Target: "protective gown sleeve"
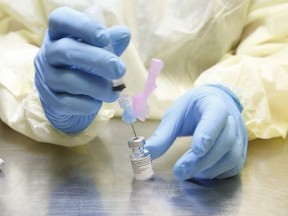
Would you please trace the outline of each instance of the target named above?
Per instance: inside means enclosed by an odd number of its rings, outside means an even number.
[[[249,139],[261,138],[266,139],[276,137],[286,137],[288,128],[288,36],[288,1],[283,1],[254,1],[250,9],[240,43],[234,53],[228,54],[217,64],[200,75],[194,84],[196,86],[211,83],[220,83],[225,85],[233,91],[239,98],[244,108],[242,115],[244,117],[248,131]]]
[[[21,5],[8,4],[8,1],[0,1],[0,70],[0,116],[1,120],[14,130],[40,142],[51,143],[66,146],[74,146],[87,143],[95,137],[99,131],[100,127],[108,121],[113,116],[114,112],[107,104],[100,110],[94,122],[83,132],[73,135],[67,135],[58,131],[50,124],[46,118],[41,105],[38,94],[34,86],[34,58],[38,50],[43,38],[44,32],[47,27],[47,18],[41,9],[40,1],[32,1],[21,8]],[[20,3],[23,1],[17,1]]]

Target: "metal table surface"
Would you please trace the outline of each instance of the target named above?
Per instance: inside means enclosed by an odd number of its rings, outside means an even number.
[[[176,180],[171,171],[176,159],[190,146],[190,139],[184,138],[177,140],[175,145],[163,156],[153,162],[156,177],[147,181],[138,181],[134,180],[129,158],[130,150],[127,145],[127,140],[132,137],[132,129],[117,119],[113,119],[101,130],[101,134],[88,144],[82,146],[70,148],[36,142],[12,130],[0,122],[0,157],[4,159],[6,163],[4,170],[0,173],[0,215],[38,215],[177,215],[246,215],[288,215],[288,140],[277,139],[265,140],[257,140],[249,143],[248,157],[245,167],[239,176],[223,180],[217,180],[200,182],[187,181],[183,182]],[[154,121],[147,121],[135,125],[138,134],[148,138],[160,122]]]

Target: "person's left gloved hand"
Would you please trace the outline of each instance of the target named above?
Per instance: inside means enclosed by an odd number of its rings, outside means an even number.
[[[206,85],[194,89],[186,93],[175,102],[166,113],[157,129],[147,141],[145,147],[150,153],[153,160],[164,154],[174,142],[177,137],[184,136],[192,136],[192,146],[176,163],[174,167],[174,173],[179,180],[198,179],[207,179],[231,177],[240,173],[246,159],[248,138],[245,124],[241,114],[242,108],[236,96],[229,90],[223,86],[219,85]]]

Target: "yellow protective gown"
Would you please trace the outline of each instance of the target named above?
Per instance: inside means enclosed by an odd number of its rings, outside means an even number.
[[[243,114],[249,133],[249,139],[260,138],[285,137],[288,128],[288,0],[208,0],[204,1],[194,0],[187,1],[175,0],[144,1],[114,0],[0,0],[0,117],[2,121],[17,131],[38,141],[52,143],[67,146],[73,146],[87,143],[95,137],[100,127],[116,114],[120,116],[121,112],[116,104],[105,104],[92,124],[83,132],[73,135],[66,135],[54,129],[45,117],[34,84],[34,69],[33,60],[41,44],[47,25],[48,15],[54,9],[61,6],[69,6],[81,11],[96,3],[102,8],[107,25],[123,24],[129,27],[132,33],[132,41],[122,57],[127,66],[127,71],[124,79],[127,85],[127,90],[131,96],[143,90],[147,74],[146,70],[152,58],[161,58],[166,65],[157,82],[158,87],[149,99],[149,104],[151,111],[151,118],[160,119],[168,107],[181,95],[195,86],[210,83],[220,83],[231,89],[239,98],[244,108]]]

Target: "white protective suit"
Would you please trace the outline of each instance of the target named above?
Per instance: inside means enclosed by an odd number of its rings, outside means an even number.
[[[78,10],[83,11],[96,2],[102,9],[108,26],[119,24],[127,25],[131,30],[132,37],[131,43],[122,57],[127,67],[127,72],[124,78],[131,96],[143,90],[147,73],[147,68],[152,58],[161,58],[165,64],[165,68],[162,72],[157,82],[158,87],[149,99],[149,104],[151,111],[151,118],[160,119],[168,107],[181,95],[195,86],[210,83],[220,83],[231,89],[239,98],[244,108],[243,114],[249,134],[249,139],[259,138],[286,137],[288,127],[288,0],[207,0],[203,1],[197,0],[184,1],[180,0],[137,1],[125,0],[0,0],[0,117],[2,121],[17,131],[38,141],[52,143],[67,146],[73,146],[87,143],[95,137],[100,126],[114,116],[116,105],[105,104],[92,124],[83,132],[73,135],[66,135],[54,129],[45,117],[34,84],[34,69],[33,60],[41,44],[47,25],[49,13],[54,9],[61,6],[69,6]],[[121,112],[116,110],[117,115]]]

